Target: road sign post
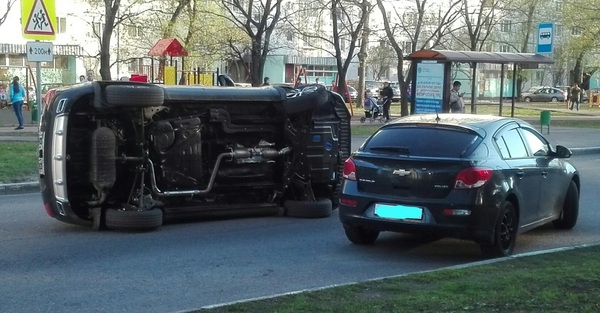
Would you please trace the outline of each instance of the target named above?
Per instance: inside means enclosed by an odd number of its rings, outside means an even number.
[[[51,42],[39,42],[39,40],[54,40],[56,36],[56,24],[57,22],[55,10],[55,0],[21,0],[21,12],[22,34],[23,38],[28,39],[37,40],[34,42],[28,42],[26,48],[28,61],[32,62],[36,62],[36,78],[37,82],[36,91],[36,116],[35,120],[40,121],[41,103],[42,103],[41,94],[41,88],[42,84],[41,77],[41,67],[40,62],[53,62],[53,47]]]
[[[537,44],[537,53],[553,53],[553,41],[554,33],[553,35],[554,23],[538,23]]]

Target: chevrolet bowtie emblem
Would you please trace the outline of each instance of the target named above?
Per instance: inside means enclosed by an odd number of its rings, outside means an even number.
[[[394,170],[392,174],[394,175],[405,176],[410,175],[411,171],[409,171],[402,169],[396,169],[398,170]]]

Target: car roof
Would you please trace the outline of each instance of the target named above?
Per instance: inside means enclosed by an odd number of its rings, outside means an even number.
[[[528,125],[527,122],[514,118],[489,115],[461,114],[450,113],[442,113],[438,114],[417,114],[400,118],[393,121],[383,127],[414,124],[424,125],[425,124],[450,126],[463,128],[472,130],[478,133],[482,136],[489,132],[493,132],[502,126],[512,122],[522,125]]]

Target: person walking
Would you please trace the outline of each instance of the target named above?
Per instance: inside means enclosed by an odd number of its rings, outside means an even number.
[[[384,82],[384,86],[380,92],[380,96],[382,97],[383,109],[383,116],[385,120],[386,124],[389,121],[390,117],[390,108],[393,98],[393,90],[390,85],[389,82]]]
[[[572,87],[571,88],[571,104],[569,109],[571,110],[575,107],[576,110],[579,111],[580,104],[581,90],[577,83],[574,83]]]
[[[25,97],[25,90],[19,82],[19,77],[15,76],[12,83],[10,84],[9,93],[9,97],[12,103],[18,122],[18,127],[14,130],[19,130],[24,128],[23,113],[22,108],[23,110],[23,105]]]

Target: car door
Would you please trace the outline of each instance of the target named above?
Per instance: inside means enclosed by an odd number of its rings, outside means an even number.
[[[513,191],[518,197],[519,201],[520,221],[520,226],[526,226],[536,221],[538,214],[538,206],[540,193],[541,175],[541,171],[537,165],[536,160],[531,157],[520,133],[517,124],[511,124],[503,129],[494,137],[500,153],[508,166],[509,167],[503,170],[505,179],[510,184]]]
[[[545,95],[545,88],[540,88],[542,89],[539,89],[534,92],[533,93],[531,97],[532,99],[532,101],[544,101]]]
[[[530,154],[535,160],[541,176],[540,184],[539,208],[537,214],[537,220],[548,218],[560,211],[562,207],[560,196],[564,193],[564,183],[565,179],[562,165],[563,161],[551,156],[550,145],[545,138],[535,131],[528,128],[521,128],[521,133],[523,137]]]

